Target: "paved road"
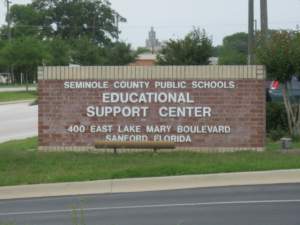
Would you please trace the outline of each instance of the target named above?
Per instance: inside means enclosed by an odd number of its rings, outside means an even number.
[[[26,87],[0,87],[0,92],[15,92],[22,91],[26,91]],[[36,90],[36,87],[29,87],[29,90],[32,91]]]
[[[19,103],[21,104],[16,104],[0,105],[0,143],[10,140],[17,139],[21,139],[34,136],[37,136],[38,106],[30,106],[29,103]]]
[[[257,186],[214,188],[171,191],[152,192],[99,195],[76,197],[44,198],[21,200],[0,201],[0,221],[5,222],[9,221],[19,225],[23,224],[34,225],[72,225],[72,207],[83,209],[84,219],[87,225],[179,225],[195,225],[199,224],[208,225],[300,225],[300,184],[279,185]]]

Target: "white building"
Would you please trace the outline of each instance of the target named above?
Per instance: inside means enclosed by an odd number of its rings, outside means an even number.
[[[152,26],[150,32],[149,30],[148,39],[146,41],[146,48],[147,48],[153,53],[158,52],[161,48],[161,44],[157,38],[156,37],[156,32],[155,32],[153,27]]]

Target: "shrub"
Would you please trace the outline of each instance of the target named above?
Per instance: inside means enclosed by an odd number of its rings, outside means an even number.
[[[269,133],[268,131],[268,137],[273,141],[277,141],[286,135],[287,133],[286,131],[279,129],[275,130],[271,130]]]
[[[270,103],[267,103],[267,107],[266,112],[267,110],[267,116],[266,120],[267,124],[267,132],[269,137],[273,140],[277,140],[279,139],[288,133],[288,126],[287,117],[284,105],[283,103],[272,102],[268,102]]]

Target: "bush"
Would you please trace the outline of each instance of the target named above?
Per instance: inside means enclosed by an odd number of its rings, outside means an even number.
[[[277,130],[272,130],[269,132],[268,133],[268,137],[273,141],[277,141],[283,137],[288,133],[283,130],[279,129]]]
[[[272,102],[268,102],[270,103],[267,103],[267,116],[266,120],[267,124],[267,131],[268,135],[271,139],[276,141],[288,133],[288,126],[287,117],[284,105],[283,103]]]

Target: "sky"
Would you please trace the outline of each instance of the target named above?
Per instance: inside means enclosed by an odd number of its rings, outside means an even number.
[[[222,43],[223,38],[228,35],[238,32],[247,32],[248,14],[248,0],[154,0],[110,0],[113,8],[128,20],[126,24],[120,24],[121,34],[120,39],[132,44],[134,47],[145,46],[145,41],[152,25],[157,33],[157,38],[163,42],[171,38],[174,39],[185,37],[184,36],[195,27],[206,30],[207,34],[212,38],[214,45],[218,45]],[[269,25],[271,29],[295,29],[298,24],[300,27],[300,0],[268,0],[269,12]],[[0,24],[5,23],[5,9],[4,0],[0,0]],[[260,21],[259,0],[255,0],[255,16],[259,27]],[[31,2],[30,0],[11,0],[12,3],[25,4]]]

